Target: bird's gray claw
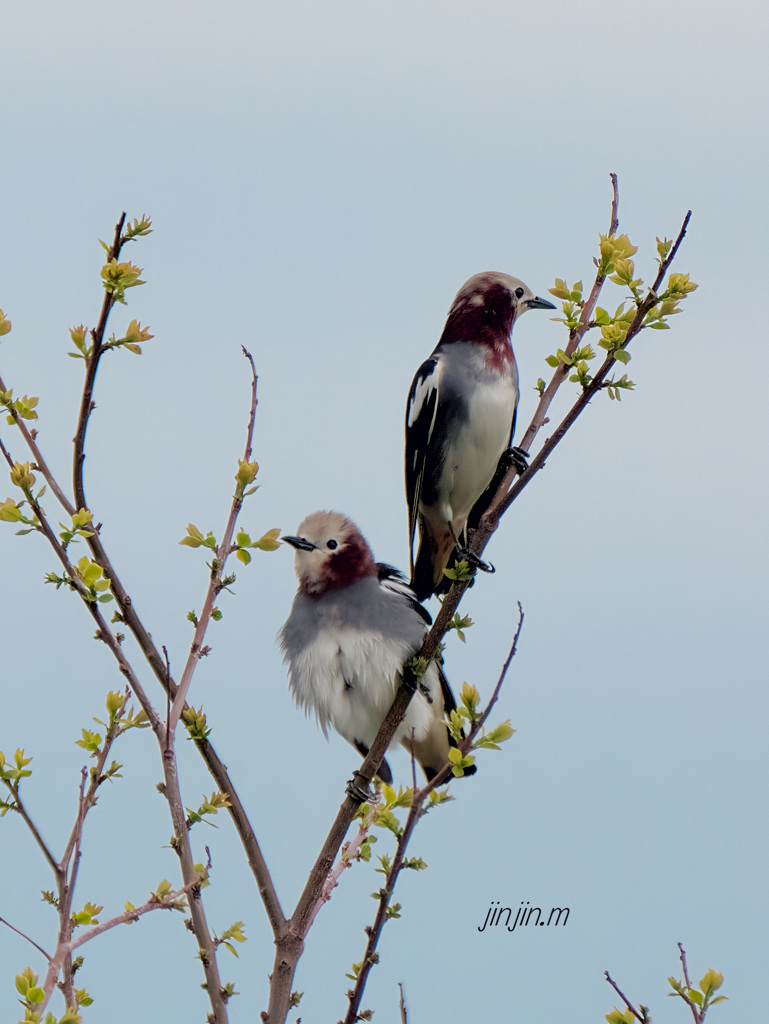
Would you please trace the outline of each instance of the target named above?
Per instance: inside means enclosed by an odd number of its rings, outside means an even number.
[[[502,454],[502,459],[509,468],[515,468],[519,475],[523,475],[528,469],[528,465],[529,453],[518,447],[512,447]]]
[[[369,801],[371,795],[368,783],[360,773],[356,772],[351,780],[349,780],[346,787],[346,793],[350,798],[359,803],[364,803]],[[365,785],[360,785],[361,781]]]
[[[457,554],[459,558],[467,562],[471,568],[488,573],[493,573],[496,571],[493,564],[484,562],[483,560],[468,548],[457,548]]]

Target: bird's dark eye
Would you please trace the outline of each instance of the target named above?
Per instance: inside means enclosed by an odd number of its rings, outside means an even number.
[[[518,299],[522,298],[524,294],[524,289],[520,287],[516,289],[515,294]]]
[[[336,549],[338,547],[338,543],[336,540],[332,539],[327,542],[327,547],[332,550]]]

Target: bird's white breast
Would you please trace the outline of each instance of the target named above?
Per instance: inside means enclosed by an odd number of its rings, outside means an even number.
[[[518,399],[518,387],[513,377],[490,373],[486,380],[477,384],[469,394],[466,420],[462,422],[446,452],[446,492],[442,497],[446,504],[445,519],[452,521],[456,532],[460,533],[473,506],[492,480],[502,453],[507,449],[512,421]]]
[[[326,736],[329,725],[351,743],[362,742],[370,746],[394,698],[403,663],[413,652],[413,647],[371,630],[362,631],[349,626],[337,625],[323,628],[311,643],[289,658],[289,686],[298,705],[314,715]],[[418,694],[412,699],[406,718],[391,742],[398,743],[413,730],[418,740],[426,736],[431,724],[432,713],[424,697]],[[438,696],[439,685],[436,670],[433,685]]]

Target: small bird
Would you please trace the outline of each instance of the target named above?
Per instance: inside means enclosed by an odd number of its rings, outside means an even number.
[[[403,663],[419,650],[431,620],[398,571],[382,563],[376,563],[368,543],[352,521],[336,511],[317,511],[300,522],[297,536],[283,536],[282,541],[296,548],[295,569],[300,585],[287,620],[277,636],[288,668],[289,687],[296,704],[308,714],[313,712],[325,736],[330,726],[366,756],[401,684]],[[428,781],[447,763],[450,743],[443,711],[456,708],[448,682],[434,660],[429,666],[390,745],[401,743],[420,763]],[[392,772],[384,760],[377,773],[384,782],[392,783]]]
[[[406,450],[405,463],[411,561],[411,586],[420,601],[449,589],[451,581],[443,575],[454,551],[477,568],[490,569],[466,548],[468,523],[475,526],[493,497],[492,482],[511,465],[525,472],[527,455],[519,449],[511,448],[519,394],[517,367],[511,343],[511,333],[517,318],[528,309],[555,309],[553,304],[534,295],[522,281],[501,272],[485,272],[471,277],[461,288],[451,306],[441,338],[429,359],[421,365],[411,385],[406,414]],[[413,554],[416,528],[420,531],[416,559]]]

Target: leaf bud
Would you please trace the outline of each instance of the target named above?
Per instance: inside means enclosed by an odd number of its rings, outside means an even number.
[[[10,475],[11,482],[26,493],[30,491],[35,482],[35,476],[30,470],[30,463],[23,464],[16,462],[11,470]]]

